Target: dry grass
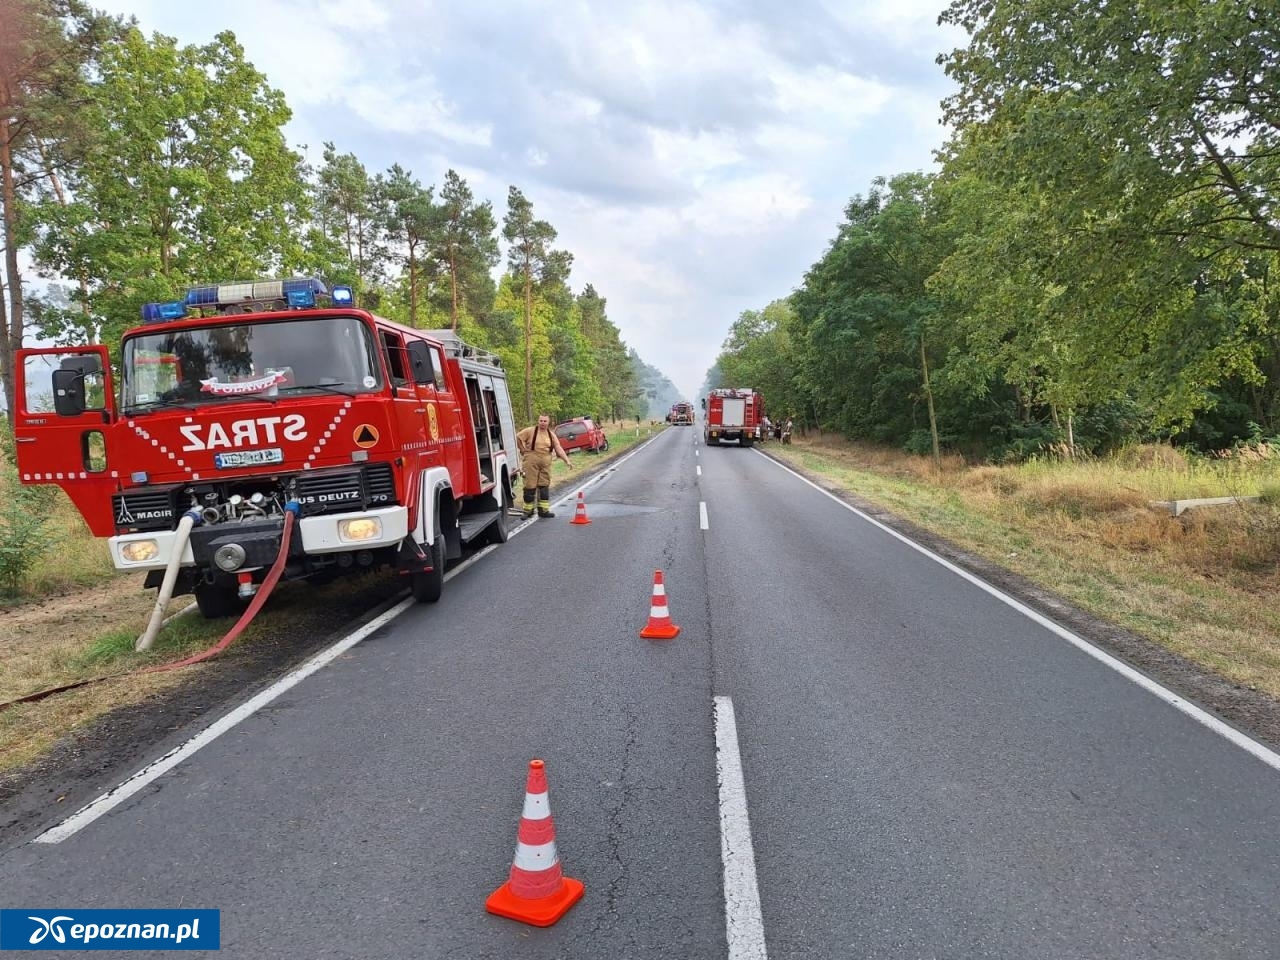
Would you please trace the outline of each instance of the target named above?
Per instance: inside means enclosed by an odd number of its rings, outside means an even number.
[[[1276,501],[1192,510],[1177,518],[1149,505],[1149,500],[1256,495],[1280,488],[1280,458],[1264,456],[1193,462],[1169,447],[1139,447],[1104,461],[1073,463],[1043,461],[1013,466],[968,466],[955,458],[936,468],[930,459],[856,445],[832,437],[812,437],[770,450],[976,553],[1046,586],[1096,614],[1153,639],[1232,680],[1280,695],[1280,508]]]
[[[154,593],[141,591],[137,575],[111,575],[105,583],[11,607],[3,613],[5,629],[0,635],[0,702],[82,679],[123,674],[138,666],[175,659],[202,646],[227,628],[224,622],[209,623],[194,615],[176,620],[162,631],[154,649],[146,654],[133,653],[133,642],[146,623],[154,603]],[[31,704],[18,705],[0,712],[0,771],[27,764],[45,752],[57,739],[113,708],[136,703],[191,676],[190,671],[156,674],[130,674]],[[168,612],[178,612],[191,601],[188,597],[172,600]]]
[[[140,575],[115,572],[105,542],[93,537],[66,496],[55,486],[42,487],[39,500],[48,510],[42,536],[51,546],[33,565],[17,594],[0,595],[0,702],[87,678],[123,674],[140,665],[176,659],[226,630],[226,623],[208,623],[197,616],[179,619],[164,629],[150,654],[133,653],[133,641],[145,626],[154,604],[155,593],[142,590]],[[131,674],[56,696],[38,703],[19,705],[0,712],[0,771],[22,766],[38,758],[59,738],[112,709],[138,702],[191,676],[191,671],[155,674]],[[5,496],[16,481],[0,455],[0,496]],[[188,596],[172,600],[167,612],[174,613],[191,603]]]

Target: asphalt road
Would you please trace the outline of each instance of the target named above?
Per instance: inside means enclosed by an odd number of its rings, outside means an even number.
[[[723,885],[714,698],[733,701],[768,957],[779,958],[1188,958],[1273,958],[1280,955],[1280,773],[752,450],[698,446],[695,430],[670,429],[588,490],[589,527],[571,526],[572,502],[452,578],[439,606],[413,608],[61,844],[28,844],[0,856],[0,907],[219,907],[223,957],[726,958],[726,916],[742,909],[742,888]],[[545,759],[564,872],[586,883],[586,895],[557,926],[540,930],[488,915],[482,905],[510,867],[529,758]],[[664,570],[676,640],[642,641],[654,569]],[[764,955],[738,941],[741,957]]]

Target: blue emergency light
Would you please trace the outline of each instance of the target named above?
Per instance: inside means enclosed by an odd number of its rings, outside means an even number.
[[[318,297],[328,292],[324,283],[317,278],[295,278],[295,279],[229,283],[191,288],[184,299],[187,306],[202,309],[212,309],[222,312],[235,312],[235,307],[244,312],[266,312],[287,308],[302,309],[315,307]]]
[[[186,304],[182,301],[158,303],[147,303],[142,306],[142,317],[143,323],[150,323],[170,321],[184,318],[186,314]]]
[[[316,308],[319,298],[328,295],[333,305],[351,305],[353,301],[352,287],[334,286],[332,294],[321,279],[311,278],[238,282],[191,287],[181,301],[145,304],[142,309],[144,324],[181,319],[189,315],[202,317],[206,312],[223,313],[251,313]]]

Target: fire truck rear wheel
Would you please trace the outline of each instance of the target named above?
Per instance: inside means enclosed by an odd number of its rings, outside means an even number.
[[[437,528],[430,552],[432,571],[413,573],[411,579],[411,593],[418,602],[433,603],[438,602],[442,594],[446,561],[445,550],[445,539],[439,530],[437,521]]]
[[[245,604],[238,595],[237,587],[201,582],[194,587],[195,599],[200,613],[206,619],[216,619],[234,615],[239,616],[244,610]]]
[[[487,544],[501,544],[507,542],[509,535],[508,522],[511,499],[505,480],[498,483],[502,491],[497,495],[499,510],[498,518],[486,529],[483,542]]]

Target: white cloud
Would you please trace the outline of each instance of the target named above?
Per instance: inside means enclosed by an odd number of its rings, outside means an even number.
[[[296,144],[333,141],[340,152],[354,152],[373,173],[399,162],[428,184],[455,167],[502,220],[508,185],[519,185],[575,257],[573,284],[594,283],[626,340],[689,395],[695,392],[737,313],[787,294],[826,246],[849,195],[866,191],[873,177],[928,167],[946,132],[936,124],[947,83],[933,57],[964,42],[960,32],[935,25],[945,0],[846,0],[793,10],[769,0],[634,0],[625,4],[556,0],[459,4],[433,0],[225,0],[216,5],[150,0],[100,0],[95,5],[135,14],[143,27],[202,44],[222,29],[233,29],[251,60],[285,96],[296,115],[286,134]]]
[[[379,130],[395,134],[432,134],[456,143],[488,147],[492,141],[492,124],[466,124],[456,119],[456,109],[443,98],[425,78],[419,78],[416,85],[405,83],[356,83],[346,88],[342,97],[355,113]]]
[[[794,70],[780,72],[776,80],[778,108],[798,126],[812,127],[826,125],[845,130],[855,127],[877,112],[893,98],[893,91],[882,83],[838,71],[828,66],[819,66],[805,73]]]
[[[681,221],[718,240],[735,237],[749,231],[766,230],[779,221],[791,220],[810,206],[812,201],[797,178],[785,174],[769,172],[719,183],[706,189],[698,199],[681,210]]]

